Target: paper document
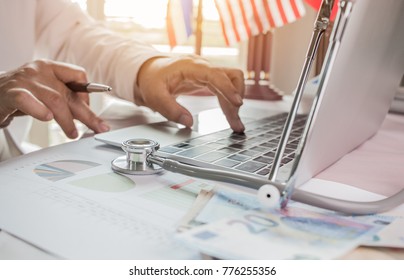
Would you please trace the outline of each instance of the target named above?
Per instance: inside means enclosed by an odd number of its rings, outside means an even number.
[[[16,160],[0,169],[1,182],[0,187],[0,228],[62,258],[75,259],[189,259],[200,257],[198,251],[188,249],[173,238],[178,222],[188,211],[200,190],[213,188],[206,183],[187,177],[171,173],[153,176],[124,176],[112,172],[109,165],[110,159],[85,158],[78,154],[72,153],[65,154],[51,153],[47,156],[29,155],[23,164]]]

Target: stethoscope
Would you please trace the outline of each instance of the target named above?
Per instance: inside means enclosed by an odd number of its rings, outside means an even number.
[[[263,209],[275,207],[286,207],[284,201],[285,197],[291,198],[292,200],[314,206],[351,215],[359,215],[372,214],[386,211],[398,206],[404,202],[404,189],[392,196],[381,200],[369,202],[363,202],[344,200],[329,197],[313,193],[298,189],[295,189],[291,195],[284,192],[288,189],[288,183],[279,183],[247,174],[223,170],[200,167],[182,163],[172,159],[162,157],[156,154],[160,146],[158,142],[147,139],[130,139],[122,143],[122,148],[127,154],[117,158],[111,162],[112,169],[116,172],[131,175],[149,175],[161,173],[165,170],[190,176],[210,180],[221,181],[240,185],[252,188],[257,190],[257,197]]]
[[[276,179],[282,156],[293,125],[308,76],[321,38],[328,26],[334,0],[323,0],[322,5],[318,13],[308,51],[297,86],[295,96],[278,147],[273,166],[268,179],[258,177],[244,173],[195,166],[182,163],[172,159],[162,157],[156,154],[159,148],[159,143],[155,141],[146,139],[131,139],[122,143],[122,148],[127,154],[112,161],[111,166],[115,172],[132,175],[142,175],[159,173],[165,170],[194,177],[237,184],[255,189],[259,200],[263,208],[276,207],[285,208],[290,200],[350,215],[363,215],[384,212],[404,203],[404,189],[392,196],[376,201],[362,202],[338,199],[316,194],[295,188],[296,169],[297,163],[292,170],[290,180],[280,184]],[[341,15],[350,13],[352,2],[340,0],[339,5],[339,12],[334,23],[334,32],[343,32],[346,21]],[[315,118],[315,111],[321,103],[317,97],[317,102],[313,102],[313,108],[308,118],[305,131],[309,130]],[[300,152],[296,154],[298,164],[299,155],[303,152],[308,135],[304,133],[301,140]],[[338,48],[338,43],[330,42],[330,48]],[[333,62],[332,57],[323,63],[330,66]]]

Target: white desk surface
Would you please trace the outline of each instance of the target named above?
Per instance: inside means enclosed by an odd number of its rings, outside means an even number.
[[[404,177],[402,170],[404,163],[404,116],[389,114],[380,130],[374,137],[330,167],[319,174],[317,178],[343,183],[365,189],[383,195],[390,195],[403,187]],[[164,120],[161,116],[146,108],[140,108],[128,103],[120,101],[113,101],[101,115],[110,125],[112,129],[151,122],[156,122]],[[0,259],[54,259],[55,257],[3,231],[0,231]],[[374,248],[360,247],[344,257],[347,259],[404,259],[404,249]],[[189,96],[178,99],[192,112],[196,113],[209,109],[217,108],[217,103],[215,97],[193,97]],[[255,114],[259,114],[260,110],[284,110],[289,108],[290,98],[286,98],[282,101],[273,102],[250,100],[244,100],[249,107],[256,108]],[[80,145],[79,139],[72,145]],[[94,148],[98,143],[94,142]]]

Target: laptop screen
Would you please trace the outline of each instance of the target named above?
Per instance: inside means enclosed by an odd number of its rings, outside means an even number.
[[[297,180],[296,185],[303,183],[354,149],[373,135],[377,131],[385,117],[399,85],[404,69],[404,37],[402,32],[404,28],[404,1],[396,0],[375,1],[371,0],[358,0],[356,1],[340,1],[348,7],[344,12],[340,10],[334,25],[333,33],[330,38],[330,44],[320,76],[319,88],[315,101],[317,105],[309,114],[314,118],[310,125],[305,128],[306,138],[305,145],[300,144],[301,151],[296,154],[301,158],[296,164],[297,170]]]

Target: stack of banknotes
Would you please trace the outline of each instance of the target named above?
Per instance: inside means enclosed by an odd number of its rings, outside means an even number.
[[[258,201],[255,195],[227,189],[214,189],[210,190],[201,190],[191,209],[179,224],[177,237],[189,246],[196,248],[202,253],[215,258],[224,259],[332,259],[339,258],[361,245],[375,245],[379,246],[386,240],[393,240],[390,232],[394,233],[398,230],[390,230],[389,238],[383,238],[382,232],[396,222],[395,228],[403,226],[403,219],[396,221],[396,217],[383,215],[355,216],[347,216],[294,202],[290,203],[287,209],[261,209]],[[404,245],[404,241],[397,236],[397,241]]]

